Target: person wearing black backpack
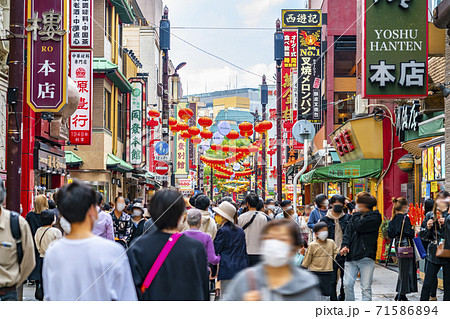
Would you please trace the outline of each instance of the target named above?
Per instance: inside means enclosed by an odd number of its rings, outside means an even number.
[[[23,283],[33,270],[36,264],[33,239],[30,227],[24,218],[17,213],[8,210],[2,207],[6,194],[6,190],[3,181],[0,181],[0,273],[0,301],[18,301],[17,288]]]

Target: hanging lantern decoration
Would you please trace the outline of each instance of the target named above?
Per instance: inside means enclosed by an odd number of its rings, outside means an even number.
[[[248,148],[247,146],[243,146],[238,148],[238,152],[242,153],[243,154],[248,154],[250,153]]]
[[[206,175],[206,179],[209,180],[210,178],[209,174],[207,177]]]
[[[252,153],[257,153],[259,149],[257,146],[253,145],[249,146],[248,148],[251,154]]]
[[[196,145],[201,143],[202,139],[201,141],[201,138],[197,137],[192,137],[191,140],[192,143]]]
[[[178,116],[185,121],[189,120],[193,115],[193,111],[189,108],[183,108],[178,111]]]
[[[249,122],[243,122],[239,124],[239,130],[242,132],[240,133],[245,132],[253,130],[253,125]]]
[[[246,138],[252,136],[253,134],[253,130],[249,130],[251,131],[247,131],[243,132],[243,131],[240,132],[241,136],[246,137]]]
[[[265,130],[261,127],[261,123],[258,123],[255,127],[255,132],[256,132],[260,134],[262,134]]]
[[[217,151],[221,150],[221,146],[216,144],[211,144],[210,148],[215,151]]]
[[[245,162],[241,165],[247,168],[248,166],[249,168],[251,164],[249,162]]]
[[[261,129],[262,129],[264,133],[265,132],[271,129],[273,126],[272,122],[266,120],[264,121],[263,121],[259,124]]]
[[[179,124],[174,124],[176,125],[170,126],[170,130],[175,133],[181,131],[180,126],[179,128]]]
[[[179,131],[187,131],[189,127],[190,126],[186,123],[185,123],[181,122],[183,123],[178,123],[177,125],[179,129]]]
[[[197,136],[200,132],[200,129],[198,127],[194,126],[190,127],[188,129],[189,134],[193,136]]]
[[[238,149],[236,146],[230,146],[229,148],[229,152],[234,153],[236,153]]]
[[[229,134],[225,136],[229,139],[232,140],[238,139],[239,137],[239,133],[234,130],[231,130]]]
[[[200,132],[200,136],[205,139],[209,139],[212,138],[213,134],[212,132],[206,129],[204,129],[204,130]]]
[[[150,109],[152,110],[149,110],[148,115],[153,118],[158,118],[160,116],[160,112],[154,109]]]
[[[181,137],[185,139],[188,139],[192,136],[188,133],[190,132],[184,131],[183,130],[180,134]]]
[[[157,126],[158,126],[159,122],[158,124],[158,121],[157,121],[152,118],[151,120],[147,120],[146,123],[147,126],[153,128]]]
[[[402,171],[407,172],[412,172],[414,167],[414,156],[411,154],[406,154],[399,159],[396,164]]]
[[[223,152],[228,153],[230,150],[230,146],[228,145],[224,145],[223,147],[222,145],[222,150]]]
[[[173,117],[169,117],[169,126],[173,126],[177,124],[177,120]]]
[[[211,126],[213,122],[211,118],[207,117],[200,117],[198,120],[198,124],[204,128],[206,129],[207,127]]]

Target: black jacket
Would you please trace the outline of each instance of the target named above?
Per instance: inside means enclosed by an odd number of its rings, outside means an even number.
[[[420,233],[419,231],[419,236],[424,244],[428,246],[426,259],[430,262],[440,265],[447,264],[450,262],[450,259],[440,258],[436,257],[436,253],[437,247],[436,242],[440,242],[441,239],[450,238],[450,218],[448,212],[444,212],[443,217],[447,219],[443,227],[441,227],[438,221],[435,221],[432,228],[429,230],[427,227],[427,222],[434,217],[433,211],[429,211],[426,215],[422,223]],[[437,239],[435,238],[437,234]],[[448,241],[446,239],[446,244]]]
[[[351,217],[345,232],[343,239],[342,247],[349,247],[349,252],[347,255],[347,261],[356,261],[367,257],[376,260],[377,244],[379,230],[382,220],[381,214],[376,209],[375,211],[371,211],[364,215],[360,212],[354,213]]]
[[[319,221],[326,223],[328,227],[328,238],[331,239],[335,240],[335,223],[333,219],[327,216],[326,216]],[[343,234],[345,234],[345,232],[352,215],[348,214],[345,214],[339,219],[339,223],[342,229]]]
[[[395,240],[395,246],[398,247],[398,242],[401,236],[401,240],[400,247],[406,247],[409,245],[413,246],[412,240],[415,235],[414,227],[413,229],[410,219],[408,215],[398,214],[389,222],[387,231],[389,238]],[[403,233],[402,231],[403,228]]]

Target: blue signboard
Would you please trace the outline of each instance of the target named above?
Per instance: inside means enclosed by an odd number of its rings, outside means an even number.
[[[168,153],[169,149],[169,147],[167,143],[163,141],[158,141],[155,146],[155,150],[158,155],[166,155]]]

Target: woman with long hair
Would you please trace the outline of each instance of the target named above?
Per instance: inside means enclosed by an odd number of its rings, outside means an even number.
[[[419,235],[423,242],[427,242],[428,244],[426,260],[427,258],[427,265],[425,273],[425,277],[420,298],[421,301],[429,301],[434,289],[435,284],[437,280],[437,275],[442,266],[443,270],[444,288],[444,301],[450,301],[450,259],[436,257],[436,254],[438,245],[443,241],[446,236],[446,232],[444,226],[445,221],[448,216],[450,192],[444,191],[440,191],[436,197],[435,204],[432,211],[427,213],[421,227]],[[447,236],[449,236],[448,231],[447,232]]]
[[[398,255],[398,251],[400,247],[414,247],[413,240],[415,233],[408,215],[408,203],[406,199],[402,197],[392,199],[393,204],[392,215],[388,227],[388,234],[390,238],[394,240],[394,244]],[[396,301],[408,301],[406,295],[418,291],[417,282],[417,266],[414,254],[409,258],[398,258],[398,262],[399,270],[396,290],[397,294],[395,298]]]

